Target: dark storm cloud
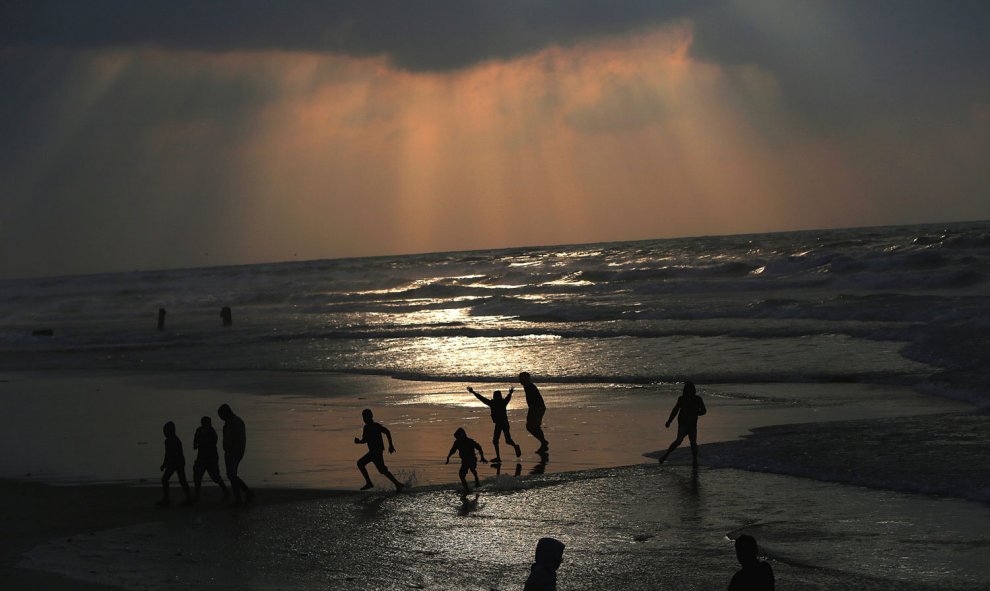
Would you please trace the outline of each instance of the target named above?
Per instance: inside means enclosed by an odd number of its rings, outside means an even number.
[[[92,47],[147,44],[176,48],[212,50],[295,50],[340,52],[355,55],[389,55],[397,66],[413,70],[442,70],[463,67],[488,59],[513,57],[553,44],[569,44],[590,36],[618,33],[680,17],[708,1],[675,0],[666,2],[622,0],[605,2],[586,0],[547,1],[519,0],[482,1],[476,0],[383,1],[249,0],[179,2],[165,1],[100,0],[83,2],[73,0],[25,0],[5,3],[0,21],[0,37],[5,45]]]

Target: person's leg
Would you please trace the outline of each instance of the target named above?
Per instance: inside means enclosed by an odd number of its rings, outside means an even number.
[[[500,440],[502,432],[502,427],[500,424],[496,423],[494,427],[493,436],[493,444],[495,452],[494,462],[500,462]]]
[[[476,464],[472,464],[468,467],[473,476],[475,481],[476,487],[480,486],[480,482],[477,471],[476,466]]]
[[[247,486],[239,477],[237,473],[241,458],[236,456],[229,455],[225,455],[225,462],[227,475],[234,497],[234,504],[239,505],[242,503],[241,494],[242,490],[250,501],[251,494]]]
[[[365,480],[366,484],[360,490],[366,490],[374,487],[367,470],[365,466],[373,460],[373,455],[370,451],[357,461],[357,466]]]
[[[467,483],[466,478],[467,473],[469,469],[467,464],[462,462],[461,466],[459,470],[459,477],[463,487],[466,492],[470,490]]]
[[[199,460],[196,460],[193,466],[194,492],[194,498],[197,502],[200,498],[201,488],[203,476],[207,469],[206,465]]]
[[[545,409],[542,409],[531,411],[528,421],[527,428],[541,443],[541,450],[546,451],[548,448],[548,442],[545,437],[542,428],[542,420],[545,413]]]
[[[387,467],[384,463],[384,458],[380,455],[375,459],[375,465],[378,471],[389,479],[393,484],[396,488],[397,491],[402,489],[403,485],[395,478]]]
[[[176,471],[178,478],[180,484],[184,492],[185,496],[185,505],[192,505],[192,497],[190,493],[190,487],[189,487],[185,472],[185,466],[183,465],[177,468]]]
[[[686,434],[686,433],[681,430],[680,425],[678,428],[678,433],[677,437],[669,447],[662,457],[659,459],[659,463],[663,463],[672,451],[674,451],[682,442]]]
[[[687,435],[689,439],[692,456],[693,465],[696,466],[698,465],[698,456],[697,433],[697,429],[696,425],[689,430]]]
[[[168,506],[170,502],[169,483],[171,477],[174,472],[174,469],[167,466],[161,478],[163,497],[161,501],[158,504],[162,506]]]
[[[225,500],[229,497],[230,493],[222,478],[221,477],[218,462],[218,460],[206,466],[205,469],[208,473],[213,481],[221,488],[223,495],[223,499]],[[198,499],[198,492],[197,497]]]
[[[519,445],[515,443],[511,436],[510,431],[510,427],[508,422],[501,425],[502,431],[504,434],[505,442],[513,447],[517,458],[521,456],[521,449]]]

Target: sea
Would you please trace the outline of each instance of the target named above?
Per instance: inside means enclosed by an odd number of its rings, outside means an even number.
[[[5,280],[0,281],[0,370],[106,369],[326,371],[389,376],[406,380],[502,382],[525,369],[545,383],[658,384],[690,379],[701,384],[835,382],[897,384],[983,406],[990,402],[990,297],[990,222],[858,228],[506,249]],[[221,308],[231,308],[232,326],[222,326]],[[165,309],[164,330],[157,330],[159,309]]]
[[[731,539],[745,532],[757,537],[782,589],[986,589],[990,582],[986,465],[990,387],[990,221],[670,239],[23,279],[0,280],[0,390],[6,412],[0,419],[0,472],[7,478],[61,477],[76,482],[143,477],[153,502],[162,418],[175,416],[186,438],[201,415],[240,391],[235,407],[248,420],[251,445],[242,475],[264,495],[264,486],[357,488],[355,437],[360,407],[372,404],[391,426],[400,451],[387,460],[414,493],[396,495],[387,484],[369,493],[327,492],[326,498],[232,512],[194,512],[46,541],[25,554],[20,566],[125,589],[520,589],[537,539],[553,535],[567,544],[559,589],[723,589],[736,568]],[[471,383],[484,390],[511,385],[520,371],[529,371],[549,399],[550,464],[527,451],[514,469],[482,468],[482,486],[468,494],[456,492],[454,467],[442,464],[454,416],[487,446],[488,415],[463,388]],[[710,408],[702,423],[703,444],[701,469],[691,469],[685,450],[662,466],[641,453],[665,448],[673,434],[662,421],[686,378],[697,383]],[[330,387],[357,393],[351,401],[319,394]],[[227,385],[224,391],[201,389],[201,382]],[[224,306],[232,310],[230,327],[220,317]]]

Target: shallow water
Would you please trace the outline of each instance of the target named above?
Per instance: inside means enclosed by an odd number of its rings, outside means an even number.
[[[990,540],[984,527],[990,514],[988,507],[963,501],[875,491],[793,478],[720,469],[647,466],[525,479],[504,478],[485,482],[480,492],[464,495],[448,489],[405,494],[360,494],[225,513],[195,514],[171,523],[147,523],[54,541],[30,551],[22,565],[130,589],[214,588],[219,589],[520,589],[536,542],[542,536],[556,537],[568,544],[558,589],[723,589],[736,567],[729,535],[754,534],[774,566],[779,588],[937,589],[983,589],[990,585],[990,564],[985,559]]]

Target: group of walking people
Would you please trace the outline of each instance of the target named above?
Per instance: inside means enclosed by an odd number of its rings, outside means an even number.
[[[225,467],[230,486],[229,490],[220,475],[218,445],[219,438],[209,416],[203,416],[194,436],[193,448],[198,452],[193,466],[194,494],[190,493],[185,471],[185,460],[181,440],[177,437],[175,423],[169,420],[163,427],[165,438],[165,456],[161,466],[163,498],[158,502],[159,506],[166,507],[170,506],[169,482],[172,475],[176,474],[185,496],[182,506],[190,506],[199,501],[203,476],[207,474],[222,489],[224,501],[228,500],[232,490],[234,498],[232,506],[239,506],[253,499],[253,493],[238,475],[238,469],[246,451],[246,428],[242,419],[234,413],[228,404],[222,404],[217,411],[218,416],[225,422],[222,430]]]

